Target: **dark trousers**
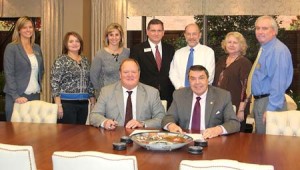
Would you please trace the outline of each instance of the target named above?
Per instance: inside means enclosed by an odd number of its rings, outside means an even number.
[[[7,94],[5,96],[5,109],[6,117],[6,121],[9,122],[11,121],[11,118],[12,114],[15,101],[13,99],[11,95]],[[37,93],[28,95],[23,93],[20,97],[24,97],[28,99],[28,101],[36,100],[40,100],[40,93]]]
[[[63,117],[62,119],[58,119],[57,123],[70,124],[80,124],[84,125],[86,122],[88,114],[88,100],[81,101],[73,100],[62,100],[61,103],[62,103],[63,111]]]

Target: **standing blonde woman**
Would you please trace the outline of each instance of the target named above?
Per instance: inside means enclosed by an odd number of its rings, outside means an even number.
[[[241,33],[237,32],[229,32],[226,36],[222,43],[222,47],[227,54],[227,56],[220,58],[216,65],[215,69],[216,69],[213,85],[229,91],[231,94],[232,99],[232,103],[236,106],[236,113],[238,118],[241,123],[241,132],[245,131],[247,111],[250,109],[245,109],[247,103],[246,96],[245,92],[247,84],[247,80],[252,64],[245,56],[247,48],[247,44],[245,39]]]
[[[4,54],[4,59],[3,66],[4,64],[5,81],[6,79],[4,90],[5,94],[5,104],[6,120],[10,121],[11,119],[13,108],[14,103],[18,103],[21,104],[33,100],[39,100],[44,69],[42,52],[39,45],[35,44],[35,32],[34,25],[32,21],[29,17],[25,16],[19,18],[16,23],[12,38],[12,42],[6,46]]]
[[[115,23],[111,23],[106,29],[103,37],[104,49],[98,51],[92,62],[90,76],[91,74],[91,80],[96,91],[99,93],[100,89],[105,86],[117,82],[119,79],[119,70],[120,64],[124,59],[129,57],[130,52],[128,48],[123,48],[124,42],[124,33],[122,28],[120,24]]]

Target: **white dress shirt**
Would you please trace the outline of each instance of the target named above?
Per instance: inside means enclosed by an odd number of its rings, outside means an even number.
[[[176,90],[177,89],[178,89],[185,86],[186,66],[187,64],[190,51],[191,47],[187,46],[176,51],[172,62],[171,62],[169,74],[170,79]],[[212,84],[214,78],[215,70],[215,57],[214,52],[211,48],[206,46],[199,43],[194,47],[194,61],[193,65],[201,65],[205,67],[208,71],[209,75],[209,84]]]
[[[189,129],[191,129],[193,113],[194,107],[197,99],[196,98],[196,97],[200,97],[201,99],[200,98],[201,113],[200,118],[201,116],[200,129],[200,130],[204,130],[206,129],[205,120],[205,113],[206,105],[207,89],[206,92],[205,92],[200,96],[199,96],[194,93],[193,94],[192,106],[191,111],[190,118]],[[223,132],[222,134],[227,134],[227,132],[225,128],[221,125],[219,126],[222,128]]]
[[[149,40],[147,41],[149,42],[154,58],[155,59],[156,55],[155,57],[156,49],[156,44],[155,44]],[[160,41],[157,45],[158,45],[158,49],[162,59],[162,46]]]
[[[40,86],[38,82],[38,71],[39,73],[38,66],[38,62],[36,58],[35,54],[28,54],[28,57],[30,61],[31,67],[31,73],[29,83],[24,93],[28,95],[36,93],[40,93]]]

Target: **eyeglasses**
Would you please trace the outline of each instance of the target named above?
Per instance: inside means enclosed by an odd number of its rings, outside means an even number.
[[[114,58],[116,62],[118,62],[118,58],[119,54],[117,52],[116,54],[112,54],[112,55]]]

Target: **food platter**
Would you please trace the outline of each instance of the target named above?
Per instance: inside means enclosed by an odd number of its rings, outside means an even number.
[[[193,141],[193,138],[187,135],[177,133],[165,132],[144,132],[142,133],[137,133],[131,136],[131,139],[137,144],[149,150],[150,150],[171,151],[172,150],[180,148],[184,146]]]

